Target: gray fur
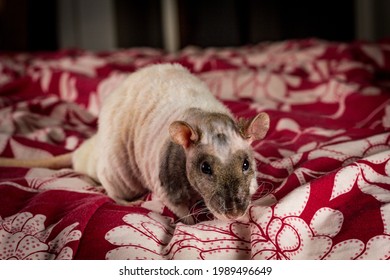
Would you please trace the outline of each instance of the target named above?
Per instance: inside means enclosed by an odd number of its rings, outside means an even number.
[[[168,141],[165,146],[162,159],[160,165],[160,171],[159,175],[162,187],[164,188],[169,197],[172,202],[177,204],[189,201],[195,197],[193,196],[197,196],[187,178],[186,167],[186,156],[184,151],[181,146],[170,141]]]
[[[228,139],[226,135],[227,134],[221,133],[217,133],[219,134],[214,135],[213,139],[217,144],[218,145],[223,146],[228,144]]]
[[[250,201],[250,187],[255,177],[255,162],[252,151],[247,144],[239,143],[244,141],[239,128],[231,117],[225,114],[204,111],[197,109],[190,109],[187,118],[180,122],[171,130],[173,142],[167,144],[160,170],[160,178],[164,189],[172,202],[191,202],[187,199],[191,189],[201,197],[213,214],[217,214],[221,218],[231,218],[238,217],[244,214]],[[201,167],[205,162],[211,167],[211,173],[204,173]],[[246,159],[250,165],[249,169],[244,171],[243,163]],[[180,184],[185,186],[185,192],[177,189]],[[193,139],[190,144],[182,139]]]

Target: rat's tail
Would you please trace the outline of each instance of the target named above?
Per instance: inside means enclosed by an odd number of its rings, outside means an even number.
[[[8,158],[0,157],[0,166],[7,167],[21,167],[32,168],[37,167],[55,169],[59,169],[63,168],[72,167],[72,153],[69,153],[61,155],[47,158],[43,159],[20,159]]]

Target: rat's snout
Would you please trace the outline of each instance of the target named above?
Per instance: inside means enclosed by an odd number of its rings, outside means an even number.
[[[243,209],[238,209],[225,213],[224,216],[229,220],[233,220],[238,218],[244,215],[246,211],[247,208],[241,208]]]
[[[243,194],[237,193],[233,194],[230,188],[224,187],[223,191],[216,192],[214,196],[210,199],[210,208],[215,215],[220,219],[225,220],[235,219],[240,217],[244,215],[249,205],[250,198],[248,193]]]

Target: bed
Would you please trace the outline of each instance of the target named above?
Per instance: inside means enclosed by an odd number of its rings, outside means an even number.
[[[98,114],[105,98],[132,72],[146,65],[165,62],[182,64],[208,85],[213,94],[228,106],[236,117],[250,117],[261,111],[267,112],[271,120],[271,127],[265,139],[254,144],[258,173],[258,188],[247,215],[240,220],[227,222],[214,220],[193,210],[198,222],[193,225],[182,224],[151,192],[131,206],[119,206],[106,195],[104,189],[90,178],[71,169],[60,169],[0,167],[0,259],[390,259],[390,44],[386,42],[371,43],[363,42],[344,43],[307,39],[264,43],[248,46],[225,48],[204,48],[188,47],[174,55],[152,48],[136,48],[102,52],[79,50],[33,53],[0,53],[0,156],[16,158],[42,158],[62,154],[73,150],[96,131]]]

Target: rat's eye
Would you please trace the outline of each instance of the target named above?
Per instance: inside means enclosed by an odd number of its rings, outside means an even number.
[[[244,172],[249,170],[250,165],[248,160],[246,159],[245,159],[242,166],[242,169]]]
[[[209,163],[205,161],[203,162],[202,162],[200,167],[202,172],[203,173],[208,175],[212,175],[212,169]]]

